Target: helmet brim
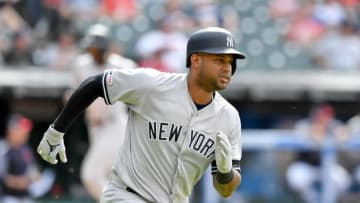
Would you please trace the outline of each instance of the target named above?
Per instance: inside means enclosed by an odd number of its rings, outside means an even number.
[[[237,59],[245,59],[246,57],[246,55],[232,48],[213,48],[209,49],[205,49],[200,51],[195,51],[192,53],[200,53],[217,54],[233,54],[236,58]]]

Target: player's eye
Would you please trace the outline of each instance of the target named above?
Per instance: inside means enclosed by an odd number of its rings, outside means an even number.
[[[218,57],[214,59],[216,62],[221,64],[225,63],[225,60],[222,58]]]
[[[221,57],[218,57],[214,59],[214,60],[217,64],[222,65],[232,64],[233,60],[232,58],[230,59],[225,58]]]

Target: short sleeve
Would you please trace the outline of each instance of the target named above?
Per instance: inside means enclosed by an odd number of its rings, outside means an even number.
[[[160,73],[152,69],[137,68],[139,69],[110,69],[105,71],[103,75],[103,81],[102,79],[103,87],[104,97],[106,104],[112,104],[117,101],[121,101],[125,103],[130,105],[134,105],[138,103],[145,98],[149,91],[154,86],[156,75]]]

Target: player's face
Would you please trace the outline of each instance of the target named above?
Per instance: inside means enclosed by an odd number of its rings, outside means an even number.
[[[226,88],[226,87],[229,83],[231,79],[232,73],[232,69],[233,55],[229,54],[205,54],[201,53],[200,55],[202,59],[201,59],[199,75],[202,81],[202,84],[211,91],[216,90],[222,90]]]
[[[90,47],[88,48],[89,54],[90,52],[93,57],[96,63],[100,65],[104,64],[105,62],[104,52],[98,48],[94,47]]]

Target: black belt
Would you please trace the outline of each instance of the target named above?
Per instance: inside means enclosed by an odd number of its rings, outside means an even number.
[[[128,187],[126,187],[126,191],[130,192],[138,196],[144,200],[148,203],[154,203],[152,202],[151,202],[146,199],[134,190],[132,188]]]
[[[137,195],[141,197],[143,197],[141,195],[131,188],[130,187],[126,187],[126,189],[127,191]]]

